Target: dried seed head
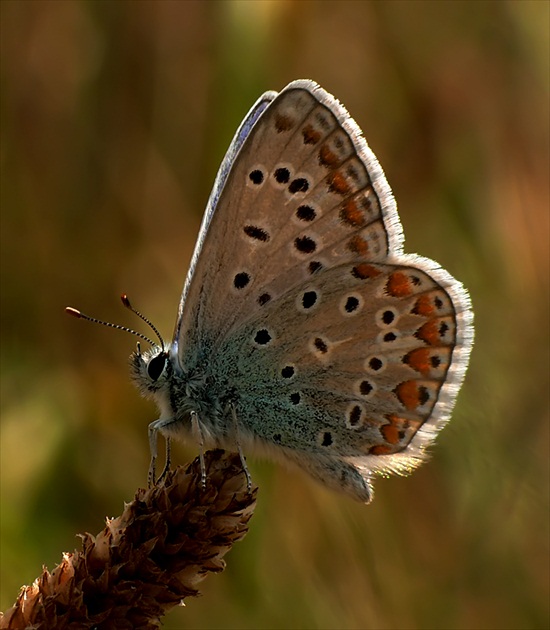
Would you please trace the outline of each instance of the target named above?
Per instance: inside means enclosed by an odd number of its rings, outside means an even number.
[[[168,474],[162,483],[147,490],[138,489],[134,500],[126,506],[121,516],[107,521],[105,529],[96,536],[82,534],[82,552],[64,553],[62,562],[50,573],[46,570],[32,585],[23,587],[14,606],[0,618],[0,629],[32,627],[48,630],[78,627],[85,629],[100,625],[104,629],[130,627],[144,629],[160,628],[160,617],[185,598],[198,595],[197,585],[211,572],[221,572],[225,566],[223,557],[233,544],[245,536],[255,505],[257,487],[248,493],[246,478],[238,455],[218,450],[205,453],[207,488],[201,488],[201,471],[198,458],[186,469],[180,467]]]

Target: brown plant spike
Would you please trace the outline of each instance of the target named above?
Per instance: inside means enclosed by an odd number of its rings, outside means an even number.
[[[255,505],[257,490],[255,486],[249,493],[239,456],[219,450],[205,452],[207,479],[206,489],[202,489],[200,464],[198,458],[186,469],[179,467],[168,474],[163,482],[147,490],[139,489],[133,501],[126,505],[122,515],[107,522],[105,529],[95,537],[87,533],[82,535],[82,552],[63,553],[63,561],[50,573],[45,569],[32,586],[23,586],[16,602],[0,619],[0,629],[74,630],[94,627],[103,630],[140,629],[147,630],[160,627],[160,618],[185,598],[198,595],[197,584],[211,572],[221,572],[225,566],[223,557],[235,543],[245,536]]]

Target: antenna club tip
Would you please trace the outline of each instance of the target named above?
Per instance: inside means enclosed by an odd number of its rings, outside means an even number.
[[[123,304],[126,308],[132,308],[129,299],[126,294],[122,294],[121,296],[121,300]]]
[[[78,310],[71,307],[66,307],[65,310],[66,313],[77,318],[82,318],[82,313]]]

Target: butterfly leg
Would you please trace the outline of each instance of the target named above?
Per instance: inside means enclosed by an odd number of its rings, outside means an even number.
[[[151,459],[148,474],[148,487],[152,487],[155,483],[156,471],[156,463],[158,452],[158,420],[149,424],[148,431]]]
[[[163,480],[169,470],[171,462],[171,450],[170,437],[165,436],[166,442],[166,462],[163,470],[160,476],[156,479],[156,463],[158,455],[158,433],[161,428],[167,424],[167,421],[159,419],[149,424],[148,430],[151,459],[148,474],[148,486],[150,487]]]
[[[238,424],[238,420],[235,408],[231,403],[231,410],[236,441],[238,452],[242,465],[244,473],[246,477],[247,483],[247,491],[250,493],[252,485],[252,480],[247,466],[245,457],[240,444],[239,435]]]
[[[164,468],[157,480],[157,483],[160,483],[166,476],[170,468],[171,462],[171,441],[170,437],[166,437],[166,460]]]
[[[193,410],[190,415],[191,415],[191,420],[192,430],[199,445],[199,458],[201,470],[201,483],[203,490],[206,489],[206,470],[204,458],[204,439],[197,413]]]

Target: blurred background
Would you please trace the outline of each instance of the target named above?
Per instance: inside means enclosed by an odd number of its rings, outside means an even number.
[[[113,322],[143,328],[119,303],[122,291],[169,337],[201,217],[219,164],[240,121],[263,90],[280,89],[295,78],[312,78],[344,102],[381,162],[397,199],[406,236],[406,249],[437,260],[470,289],[476,316],[476,340],[470,368],[451,423],[438,439],[431,462],[408,478],[379,479],[374,503],[367,507],[320,488],[303,475],[251,459],[252,476],[261,488],[249,535],[229,553],[227,571],[202,583],[203,596],[167,615],[165,628],[535,629],[548,627],[549,580],[548,254],[549,238],[549,2],[158,1],[122,2],[6,1],[1,2],[1,263],[1,610],[11,606],[22,584],[31,583],[45,564],[52,570],[64,552],[81,547],[77,532],[99,532],[145,482],[149,459],[147,424],[157,416],[153,405],[141,399],[129,381],[126,358],[136,345],[132,337],[66,317],[62,311],[67,304]],[[198,453],[194,447],[177,449],[173,459],[183,464]]]

